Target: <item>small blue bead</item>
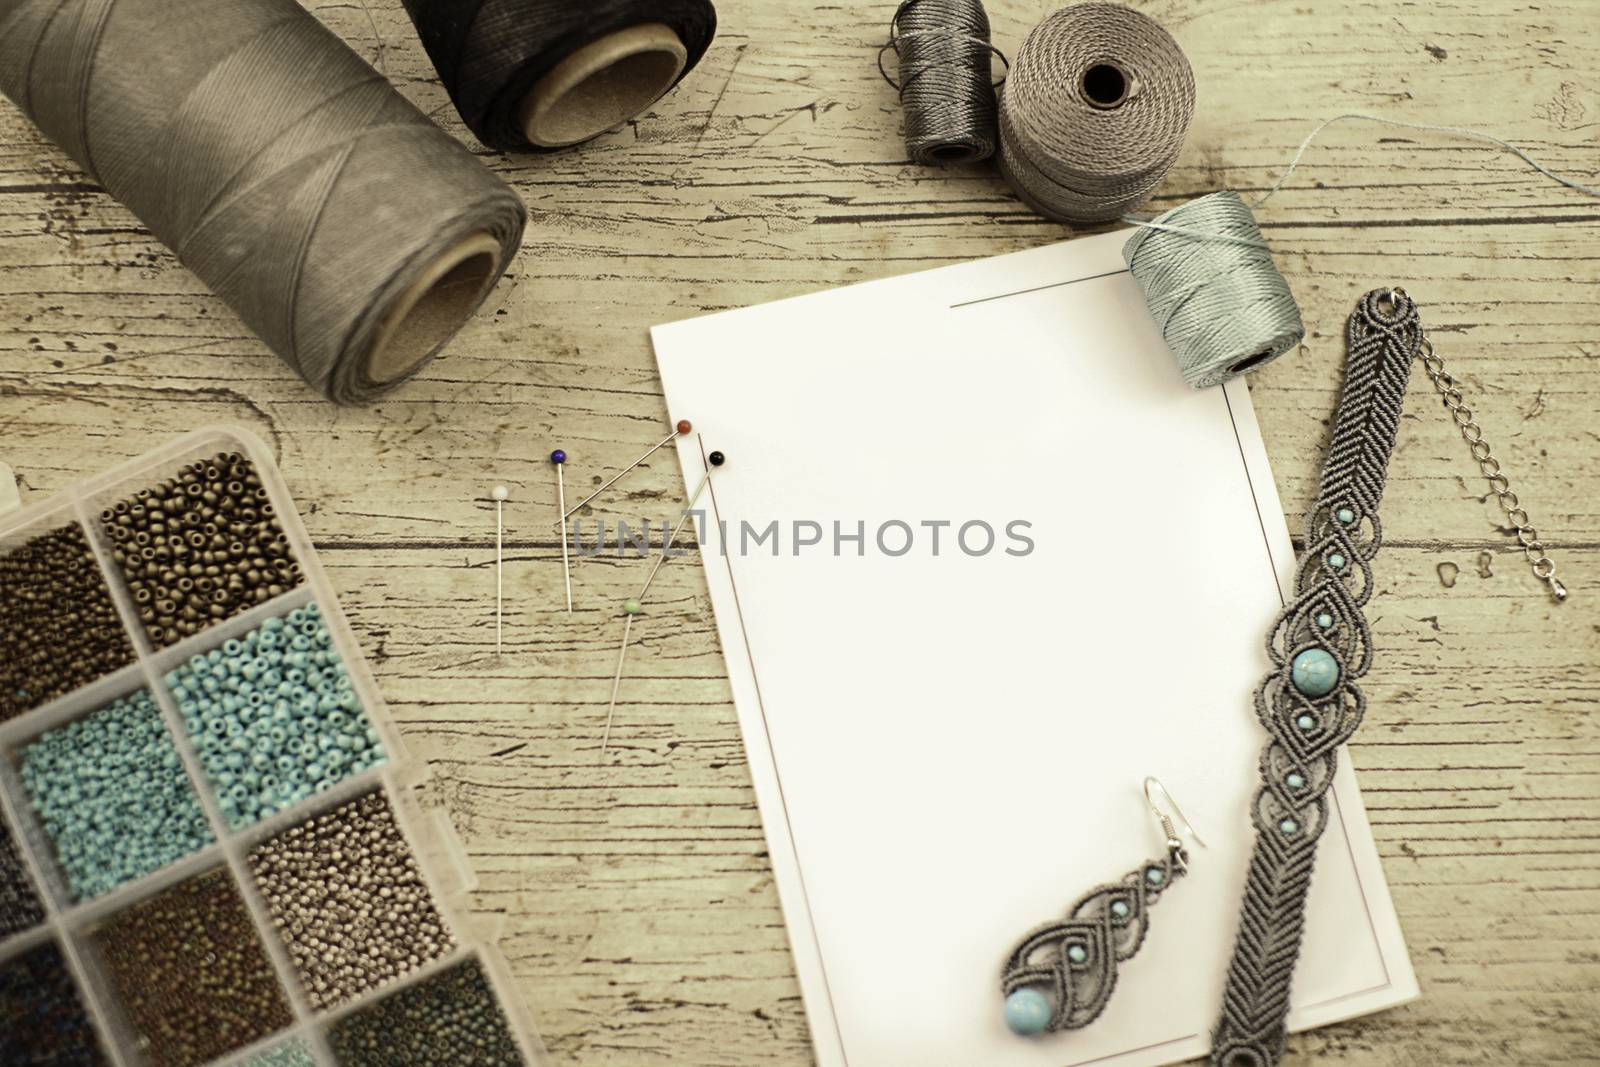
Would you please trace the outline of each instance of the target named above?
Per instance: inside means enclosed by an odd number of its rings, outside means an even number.
[[[1306,784],[1306,780],[1303,775],[1297,772],[1290,772],[1285,778],[1285,783],[1290,789],[1298,791],[1304,788]]]
[[[1299,828],[1298,824],[1293,818],[1284,818],[1279,825],[1280,831],[1286,835],[1291,835],[1297,832]]]
[[[1335,552],[1329,554],[1326,558],[1327,565],[1336,572],[1341,571],[1345,568],[1346,562],[1345,558],[1341,553]]]
[[[1074,963],[1081,964],[1087,960],[1088,956],[1087,952],[1082,946],[1076,945],[1072,945],[1067,949],[1066,954],[1069,960]]]
[[[1146,872],[1146,881],[1153,885],[1161,885],[1165,880],[1165,875],[1164,871],[1158,868],[1149,868]]]
[[[1355,514],[1353,510],[1347,507],[1337,509],[1335,513],[1335,520],[1341,524],[1347,525],[1355,521]]]
[[[1296,725],[1303,731],[1310,731],[1317,725],[1315,717],[1309,714],[1302,714],[1296,718]]]
[[[1006,998],[1004,1006],[1004,1017],[1007,1027],[1018,1036],[1032,1036],[1042,1033],[1047,1029],[1053,1011],[1048,1000],[1039,990],[1025,987],[1015,991]]]
[[[1110,909],[1112,915],[1118,918],[1127,918],[1130,913],[1129,906],[1122,900],[1112,902]]]
[[[1326,630],[1332,627],[1334,621],[1333,616],[1329,613],[1324,612],[1318,614],[1315,618],[1315,623],[1318,628]]]
[[[1303,649],[1291,661],[1291,681],[1295,688],[1305,696],[1314,698],[1324,696],[1333,691],[1339,682],[1340,670],[1338,662],[1327,650],[1317,647]]]

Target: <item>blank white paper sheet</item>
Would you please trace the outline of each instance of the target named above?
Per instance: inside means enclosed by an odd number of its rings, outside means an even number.
[[[698,484],[710,449],[728,455],[712,479],[701,551],[817,1053],[827,1067],[1053,1067],[1165,1065],[1205,1053],[1219,1006],[1252,839],[1248,812],[1263,735],[1251,697],[1268,666],[1262,642],[1291,582],[1293,552],[1244,381],[1198,392],[1186,387],[1121,258],[1120,232],[657,327],[652,333],[671,417],[695,423],[678,447],[687,485]],[[1191,847],[1191,873],[1161,897],[1142,950],[1123,965],[1107,1011],[1088,1029],[1026,1040],[1004,1028],[999,970],[1014,942],[1097,884],[1118,879],[1165,846],[1140,792],[1146,774],[1161,779],[1211,847]],[[1347,757],[1335,782],[1335,817],[1322,838],[1290,1023],[1299,1030],[1382,1009],[1414,997],[1418,990]]]

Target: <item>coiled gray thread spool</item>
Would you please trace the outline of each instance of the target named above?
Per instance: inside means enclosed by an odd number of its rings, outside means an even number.
[[[1195,87],[1191,67],[1175,40],[1156,22],[1132,9],[1114,3],[1080,3],[1049,14],[1029,34],[1015,56],[999,99],[1000,167],[1019,198],[1047,218],[1072,223],[1093,223],[1114,220],[1146,199],[1178,159],[1194,109]]]
[[[1145,295],[1147,305],[1177,360],[1185,382],[1195,388],[1206,388],[1271,361],[1297,346],[1305,336],[1301,315],[1287,281],[1278,270],[1249,206],[1233,191],[1223,191],[1199,197],[1143,223],[1124,246],[1124,258]]]
[[[395,92],[378,74],[293,0],[0,0],[0,88],[115,197],[124,203],[309,384],[337,403],[367,402],[416,372],[454,334],[507,267],[520,241],[525,212],[516,194]]]
[[[990,43],[990,24],[980,0],[902,0],[891,21],[889,41],[878,51],[879,72],[899,93],[904,110],[905,141],[910,158],[923,165],[976,162],[987,158],[995,151],[997,136],[997,106],[990,57],[1007,58]],[[884,66],[885,51],[896,51],[899,81],[891,78]]]

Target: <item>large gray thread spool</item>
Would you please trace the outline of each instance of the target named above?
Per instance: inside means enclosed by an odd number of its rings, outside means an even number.
[[[1115,220],[1147,198],[1177,160],[1194,111],[1195,87],[1191,67],[1177,42],[1154,19],[1115,3],[1082,3],[1053,12],[1035,26],[1016,53],[999,99],[1000,166],[1008,182],[1023,201],[1045,217],[1074,224]]]
[[[124,203],[311,386],[337,402],[368,402],[424,366],[469,317],[510,262],[520,240],[525,212],[516,194],[395,92],[386,81],[293,0],[0,0],[0,88],[109,192]]]

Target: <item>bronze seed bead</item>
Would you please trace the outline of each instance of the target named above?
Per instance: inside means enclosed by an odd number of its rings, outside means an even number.
[[[194,877],[115,916],[97,935],[111,983],[135,1032],[148,1047],[150,1061],[173,1067],[190,1067],[215,1059],[292,1023],[292,1015],[250,916],[227,870],[216,870]]]
[[[129,529],[128,535],[111,534],[113,549],[126,539],[155,550],[153,557],[140,552],[115,557],[131,591],[147,587],[150,603],[174,602],[170,615],[182,610],[176,618],[147,625],[146,632],[160,648],[201,629],[203,623],[227,618],[266,599],[303,580],[291,574],[278,574],[262,565],[257,582],[232,585],[225,579],[250,568],[239,568],[236,563],[255,557],[279,559],[268,548],[283,531],[275,522],[262,523],[258,514],[244,519],[245,503],[255,510],[257,491],[266,496],[258,474],[242,455],[228,454],[183,465],[176,474],[134,496],[134,502],[120,512],[115,505],[109,510],[115,518],[109,529]],[[152,625],[163,632],[151,634]]]

